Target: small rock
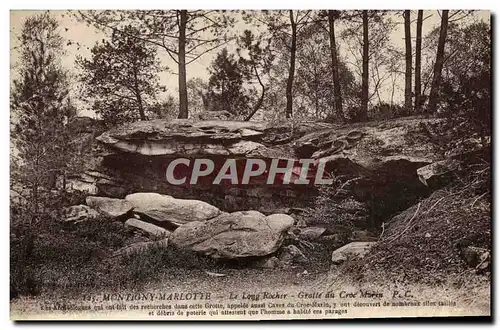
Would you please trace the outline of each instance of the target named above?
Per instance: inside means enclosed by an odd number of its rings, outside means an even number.
[[[426,233],[425,236],[425,238],[430,238],[431,236],[431,234],[430,233]]]
[[[75,205],[64,209],[64,217],[62,220],[63,222],[72,223],[78,223],[98,218],[99,217],[99,213],[93,209],[86,205]]]
[[[281,248],[281,251],[278,258],[281,262],[288,263],[300,263],[307,262],[307,258],[299,248],[294,245],[289,245]]]
[[[334,264],[339,264],[349,259],[359,259],[363,258],[376,243],[377,242],[352,242],[332,252],[332,259],[331,259]]]
[[[206,274],[213,277],[223,277],[227,276],[227,274],[217,273],[213,272],[205,271]]]
[[[326,228],[320,227],[308,227],[304,228],[301,228],[298,234],[298,238],[302,240],[304,240],[311,241],[316,239],[322,235],[326,230]]]
[[[307,227],[307,223],[306,223],[305,219],[301,218],[297,220],[297,222],[296,227],[303,228],[303,227]]]
[[[297,272],[297,277],[300,277],[309,275],[308,271],[306,270],[302,271],[304,272],[298,273]]]
[[[491,255],[489,251],[485,251],[487,252],[482,253],[479,258],[479,262],[477,266],[476,267],[477,271],[480,272],[485,271],[490,269],[491,261]]]

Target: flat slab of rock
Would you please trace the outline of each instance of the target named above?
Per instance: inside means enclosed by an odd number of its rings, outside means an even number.
[[[255,256],[263,256],[268,255],[278,250],[282,243],[289,228],[293,225],[294,221],[290,216],[283,214],[274,214],[267,217],[256,211],[243,211],[226,214],[223,214],[215,218],[203,222],[199,221],[190,222],[181,226],[174,231],[171,236],[171,241],[174,246],[181,248],[208,255],[214,258],[223,258],[230,259]]]
[[[377,242],[352,242],[343,246],[336,250],[332,254],[332,259],[331,259],[334,264],[339,264],[349,259],[359,259],[363,258],[376,243]]]
[[[221,212],[218,208],[200,200],[177,199],[167,195],[163,195],[156,193],[136,193],[125,196],[125,200],[130,203],[134,208],[134,212],[142,214],[161,222],[169,222],[177,226],[195,221],[204,221],[218,216]]]
[[[133,209],[133,205],[126,200],[113,198],[104,197],[88,196],[86,199],[86,204],[95,210],[109,218],[117,218],[123,216]]]
[[[130,218],[132,219],[128,219],[125,223],[125,226],[140,230],[142,232],[148,235],[149,237],[154,238],[165,238],[169,236],[170,232],[167,230],[150,223],[146,222],[134,218]]]
[[[439,119],[415,118],[392,119],[390,122],[369,122],[357,125],[344,125],[340,127],[325,129],[319,129],[305,135],[294,141],[295,150],[301,157],[319,159],[325,162],[327,169],[335,170],[341,173],[349,172],[363,174],[368,174],[372,172],[386,176],[401,176],[408,177],[413,176],[418,168],[439,160],[433,151],[430,142],[423,142],[419,139],[404,138],[421,134],[421,125],[434,125]]]

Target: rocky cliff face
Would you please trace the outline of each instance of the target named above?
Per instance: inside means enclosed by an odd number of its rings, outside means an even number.
[[[360,177],[353,189],[357,198],[369,205],[383,200],[386,205],[392,197],[394,204],[401,204],[401,210],[413,203],[415,197],[427,194],[429,188],[420,182],[416,170],[439,160],[429,144],[421,138],[421,127],[431,123],[437,119],[408,118],[384,123],[375,122],[345,126],[321,123],[297,123],[285,122],[276,124],[214,120],[204,121],[182,120],[158,120],[138,122],[117,127],[105,132],[96,138],[96,148],[85,172],[72,181],[74,189],[83,189],[94,195],[122,198],[129,193],[142,192],[155,192],[179,198],[202,200],[228,212],[253,209],[266,214],[281,212],[284,208],[310,206],[318,192],[313,185],[265,185],[258,181],[248,185],[212,184],[213,176],[200,179],[199,184],[170,185],[165,178],[166,170],[171,161],[178,158],[198,159],[205,158],[213,160],[215,165],[214,175],[228,157],[236,160],[239,168],[248,159],[261,159],[268,163],[277,158],[285,160],[307,158],[324,161],[326,165],[326,171],[338,177]]]

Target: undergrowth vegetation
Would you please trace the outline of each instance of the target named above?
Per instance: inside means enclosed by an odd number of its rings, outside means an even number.
[[[10,252],[11,284],[11,298],[21,294],[36,295],[53,290],[73,291],[95,289],[137,288],[150,282],[166,276],[181,276],[185,272],[225,267],[206,257],[201,257],[192,253],[178,250],[171,246],[167,249],[153,246],[138,253],[121,256],[114,256],[114,252],[125,246],[145,241],[144,237],[137,235],[119,222],[113,222],[107,219],[99,219],[91,220],[71,226],[48,218],[43,226],[39,226],[36,234],[27,234],[17,220],[13,217]]]
[[[443,283],[448,277],[462,275],[476,271],[468,266],[458,243],[465,242],[470,246],[491,251],[491,169],[487,152],[478,156],[460,171],[456,172],[451,183],[391,219],[384,226],[380,241],[363,260],[351,262],[343,266],[342,273],[351,275],[360,280],[366,273],[381,274],[387,279],[398,282],[412,283],[416,282],[431,283]],[[478,272],[489,276],[489,270]]]

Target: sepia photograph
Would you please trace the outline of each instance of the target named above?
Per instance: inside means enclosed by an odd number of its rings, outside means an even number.
[[[466,316],[491,319],[492,221],[492,19],[490,10],[424,10],[326,9],[260,10],[154,9],[146,10],[10,10],[10,240],[10,320],[235,320],[392,319]]]

